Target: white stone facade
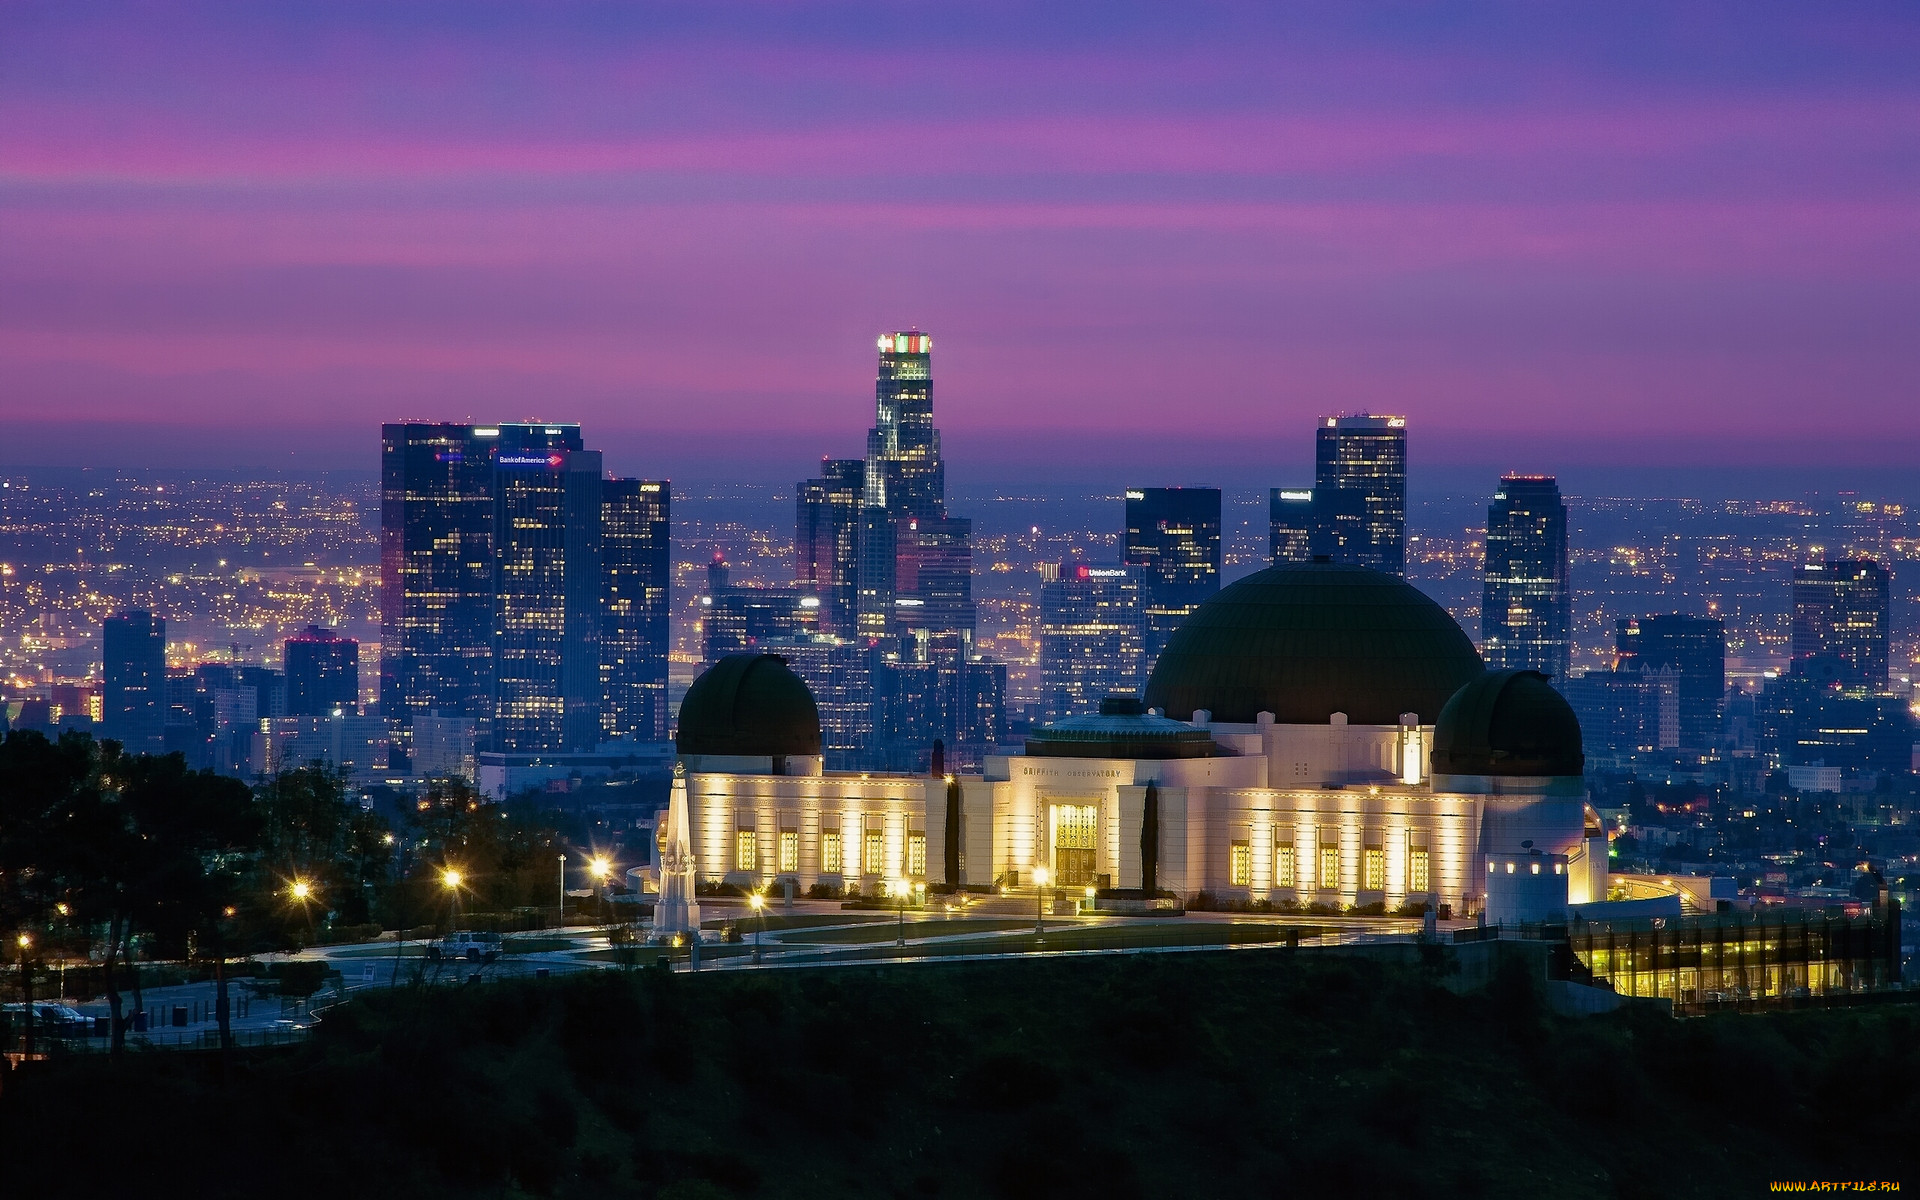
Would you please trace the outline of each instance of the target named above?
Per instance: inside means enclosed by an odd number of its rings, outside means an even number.
[[[1397,907],[1414,900],[1446,905],[1459,915],[1478,911],[1485,894],[1486,855],[1520,851],[1522,841],[1570,861],[1570,901],[1603,898],[1605,837],[1597,838],[1598,885],[1580,781],[1448,780],[1444,791],[1422,778],[1432,726],[1350,726],[1337,719],[1325,725],[1210,725],[1221,754],[1206,758],[1132,759],[990,755],[981,774],[958,778],[961,884],[973,887],[1031,887],[1035,865],[1045,866],[1057,887],[1142,887],[1141,830],[1150,785],[1159,805],[1158,886],[1190,899],[1203,891],[1225,901]],[[895,880],[935,884],[946,881],[947,782],[927,777],[758,773],[688,763],[691,841],[702,880],[768,888],[791,878],[798,889],[888,891]]]

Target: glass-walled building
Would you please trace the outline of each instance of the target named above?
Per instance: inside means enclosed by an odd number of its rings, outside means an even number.
[[[1567,680],[1570,656],[1570,592],[1566,508],[1553,476],[1504,476],[1488,510],[1483,576],[1482,653],[1489,669],[1517,668],[1540,671],[1559,683]]]
[[[1222,565],[1221,492],[1214,488],[1138,488],[1125,491],[1125,564],[1136,569],[1140,592],[1143,673],[1149,669],[1173,632],[1204,602],[1219,591]]]
[[[491,746],[501,752],[573,751],[593,749],[601,738],[600,609],[602,586],[602,489],[600,453],[578,449],[577,428],[567,449],[502,447],[495,457],[494,696]]]
[[[604,737],[659,741],[666,738],[671,568],[671,490],[668,482],[611,478],[602,483],[602,558],[603,584],[600,640],[602,700],[601,727]]]
[[[1272,488],[1270,492],[1269,512],[1270,522],[1270,561],[1275,564],[1290,562],[1310,562],[1312,557],[1313,515],[1314,491],[1310,488]]]
[[[1314,553],[1328,555],[1334,562],[1365,566],[1399,576],[1405,574],[1406,426],[1405,417],[1364,415],[1324,417],[1316,432],[1315,526]]]

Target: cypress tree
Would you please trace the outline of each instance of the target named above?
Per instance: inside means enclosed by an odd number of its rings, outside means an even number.
[[[1140,843],[1142,862],[1142,888],[1149,900],[1157,894],[1157,863],[1159,851],[1159,801],[1156,783],[1149,782],[1146,787],[1144,799]]]
[[[961,882],[961,849],[960,845],[961,829],[961,792],[958,777],[948,777],[946,784],[946,798],[944,856],[945,878],[948,885],[957,888]]]

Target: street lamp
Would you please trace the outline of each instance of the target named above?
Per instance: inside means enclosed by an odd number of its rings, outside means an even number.
[[[558,855],[559,871],[559,903],[556,927],[565,923],[565,902],[566,898],[565,877],[565,865],[568,857],[563,853]]]
[[[450,910],[449,933],[455,932],[458,921],[458,907],[459,895],[464,879],[463,873],[456,868],[448,867],[442,870],[440,880],[450,897]]]
[[[907,898],[909,891],[909,883],[903,878],[898,878],[892,881],[891,885],[898,899],[899,921],[896,945],[903,948],[906,942],[904,918]]]
[[[19,955],[21,985],[23,1004],[23,1055],[29,1059],[33,1053],[33,1018],[34,1014],[29,963],[29,954],[32,944],[32,938],[27,932],[21,932],[16,939]]]
[[[603,856],[594,856],[588,864],[589,872],[596,881],[596,887],[602,908],[603,924],[609,923],[609,898],[607,894],[608,883],[613,871],[612,864]]]
[[[312,883],[304,878],[296,877],[289,885],[288,893],[291,900],[300,905],[309,929],[309,939],[317,942],[312,912],[308,902],[313,898],[315,889]]]
[[[751,960],[754,965],[759,965],[762,960],[762,937],[765,927],[765,896],[757,891],[749,895],[749,904],[760,919],[756,930]]]
[[[1036,887],[1036,938],[1044,940],[1044,905],[1045,889],[1051,874],[1045,865],[1035,865],[1031,871]]]

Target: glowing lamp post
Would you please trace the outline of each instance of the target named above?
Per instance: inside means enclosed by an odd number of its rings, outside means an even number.
[[[765,927],[765,909],[766,901],[764,895],[756,891],[749,896],[749,904],[759,918],[759,922],[756,928],[751,960],[754,965],[759,965],[762,961],[762,937]]]
[[[594,856],[588,865],[590,875],[594,878],[602,907],[603,925],[609,922],[607,887],[613,871],[613,865],[603,856]]]
[[[288,886],[288,894],[292,902],[300,906],[309,928],[309,939],[315,941],[312,911],[309,902],[314,898],[316,889],[311,881],[297,876]]]
[[[897,897],[899,920],[896,946],[902,948],[906,946],[905,926],[904,919],[907,900],[910,888],[907,880],[899,878],[892,881],[891,885]]]
[[[1045,889],[1051,874],[1045,865],[1035,865],[1031,871],[1036,887],[1036,938],[1044,940],[1044,915]]]
[[[32,1057],[34,1036],[33,1021],[34,1012],[29,959],[29,952],[32,946],[32,937],[23,931],[15,938],[19,953],[19,965],[23,1003],[23,1055],[28,1058]]]
[[[450,905],[450,918],[449,933],[453,932],[458,923],[458,905],[460,890],[464,881],[463,873],[457,869],[449,867],[443,869],[440,876],[441,885],[448,892]]]

